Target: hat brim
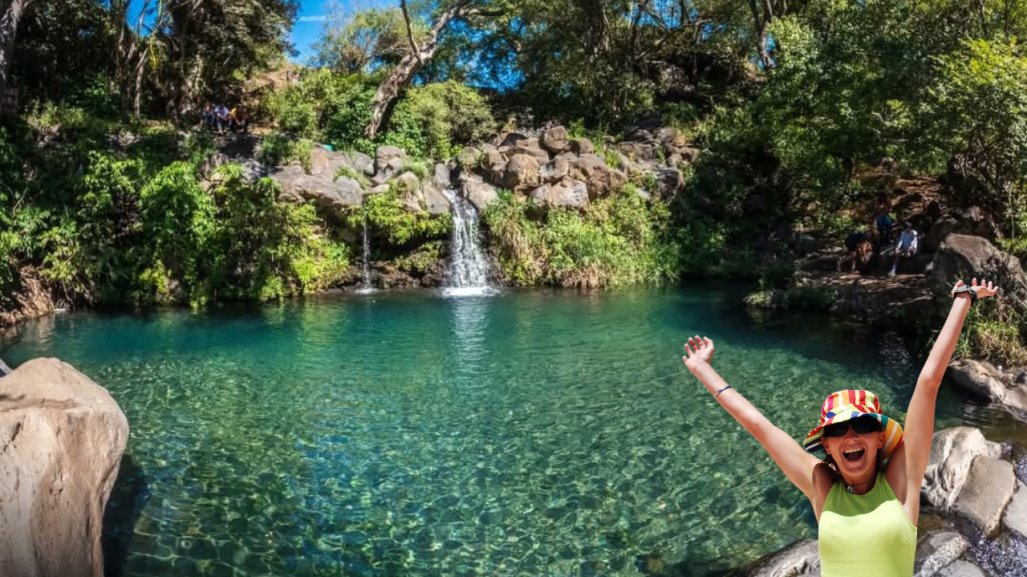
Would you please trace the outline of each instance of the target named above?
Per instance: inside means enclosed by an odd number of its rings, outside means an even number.
[[[812,452],[823,450],[823,430],[825,426],[846,422],[864,416],[871,416],[880,422],[885,433],[885,441],[882,448],[885,458],[889,458],[901,442],[903,435],[903,428],[896,420],[879,413],[867,413],[856,411],[847,411],[844,413],[835,415],[830,422],[816,427],[808,434],[803,442],[803,446],[807,451]]]

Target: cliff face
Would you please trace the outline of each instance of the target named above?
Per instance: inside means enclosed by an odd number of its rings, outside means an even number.
[[[23,267],[19,272],[20,278],[16,292],[8,297],[8,303],[5,307],[4,301],[0,301],[0,329],[53,312],[57,308],[53,300],[52,294],[46,289],[31,267]]]

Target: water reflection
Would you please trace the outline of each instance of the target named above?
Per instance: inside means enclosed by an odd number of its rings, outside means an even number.
[[[448,300],[451,312],[450,331],[453,355],[452,367],[455,377],[460,385],[478,385],[483,382],[479,378],[483,370],[483,365],[489,354],[487,339],[490,306],[489,299],[480,297]]]

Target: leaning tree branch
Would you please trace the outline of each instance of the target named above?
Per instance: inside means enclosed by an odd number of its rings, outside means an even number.
[[[423,66],[424,63],[420,56],[420,50],[413,37],[412,26],[408,11],[406,0],[400,0],[402,14],[404,18],[407,35],[411,50],[411,53],[417,57],[419,66]]]

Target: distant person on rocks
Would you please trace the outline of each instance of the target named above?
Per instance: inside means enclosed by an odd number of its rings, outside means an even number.
[[[238,104],[236,107],[232,108],[229,114],[230,128],[231,131],[242,130],[244,133],[248,131],[248,114],[244,107]]]
[[[880,212],[875,215],[874,222],[877,232],[877,242],[874,250],[879,251],[891,243],[892,232],[894,224],[894,220],[888,212]]]
[[[229,126],[229,111],[226,106],[222,104],[219,104],[214,107],[214,112],[216,127],[218,134],[224,134],[225,129]]]
[[[204,105],[201,114],[201,121],[204,127],[208,129],[213,129],[215,125],[214,116],[213,106],[209,102]]]
[[[916,255],[918,250],[919,233],[914,229],[909,221],[903,222],[903,229],[895,246],[894,257],[893,264],[889,272],[889,276],[894,276],[897,270],[897,266],[901,258],[907,258]]]
[[[873,252],[871,240],[871,234],[869,231],[857,230],[848,235],[845,241],[845,246],[847,251],[846,256],[839,260],[837,266],[837,270],[841,271],[843,266],[848,263],[851,263],[850,271],[854,272],[857,267],[857,263],[861,267],[866,266],[870,261]]]
[[[736,389],[725,382],[712,366],[715,345],[711,339],[695,335],[685,345],[684,364],[721,406],[760,443],[788,479],[809,499],[818,523],[818,542],[822,577],[912,577],[913,573],[922,484],[930,454],[937,396],[943,376],[950,361],[968,311],[978,299],[994,296],[998,289],[990,282],[974,278],[969,286],[958,280],[951,291],[953,302],[945,322],[920,373],[907,410],[905,427],[884,413],[877,397],[868,390],[841,390],[828,395],[821,407],[818,422],[801,444],[769,420]],[[810,453],[823,451],[822,460]],[[761,504],[754,502],[751,509],[758,511]],[[777,394],[773,391],[761,391],[764,396]]]

